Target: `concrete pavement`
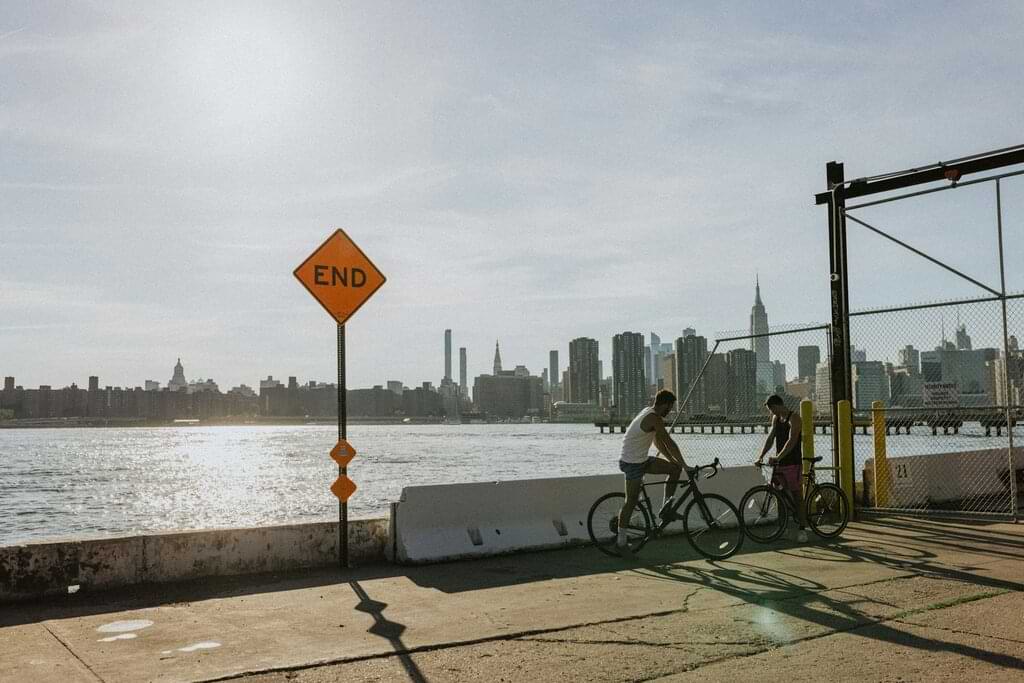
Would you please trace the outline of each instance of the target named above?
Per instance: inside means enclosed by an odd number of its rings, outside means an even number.
[[[1024,675],[1024,527],[1010,524],[945,522],[889,517],[853,523],[841,543],[760,547],[749,542],[732,561],[714,564],[695,558],[680,536],[655,541],[631,566],[588,547],[420,567],[381,567],[247,578],[141,588],[119,594],[75,595],[41,604],[0,607],[0,681],[203,681],[239,679],[263,683],[282,681],[514,681],[558,677],[568,680],[743,680],[758,671],[794,680],[962,680],[969,676],[986,680],[1020,680]]]

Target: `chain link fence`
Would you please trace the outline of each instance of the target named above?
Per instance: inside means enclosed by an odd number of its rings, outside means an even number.
[[[826,468],[833,465],[828,325],[771,331],[760,335],[723,335],[711,342],[697,335],[676,339],[672,390],[680,397],[680,411],[670,422],[689,464],[695,465],[713,461],[717,457],[724,466],[750,465],[757,458],[767,439],[770,416],[764,404],[769,395],[778,394],[789,408],[799,415],[801,400],[808,399],[814,404],[813,421],[815,455],[824,456],[819,481],[832,481],[834,473]],[[773,445],[768,453],[776,452]]]
[[[854,419],[854,458],[859,506],[867,510],[1012,516],[1017,513],[1019,484],[1024,458],[1014,443],[1014,429],[1020,416],[1021,370],[1024,366],[1010,323],[1009,309],[1024,313],[1020,298],[1007,298],[1007,323],[1004,327],[1002,297],[874,310],[851,314],[851,354]]]

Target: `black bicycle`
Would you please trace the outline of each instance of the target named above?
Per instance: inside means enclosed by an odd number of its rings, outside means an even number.
[[[696,551],[710,560],[723,560],[735,554],[741,547],[744,535],[739,513],[733,504],[720,495],[701,493],[696,484],[702,470],[710,470],[708,480],[717,474],[720,461],[716,458],[712,464],[688,470],[689,480],[679,482],[685,489],[655,526],[653,506],[646,490],[648,486],[664,486],[668,480],[642,484],[639,500],[631,516],[626,531],[628,545],[633,552],[637,552],[652,538],[659,536],[670,523],[681,518],[676,512],[689,500],[681,517],[686,538]],[[618,557],[616,546],[619,513],[625,501],[624,492],[612,492],[599,497],[589,511],[587,524],[590,538],[603,553]]]
[[[767,543],[778,539],[785,531],[791,514],[798,517],[798,504],[793,495],[784,485],[780,475],[774,472],[770,483],[752,488],[745,493],[740,503],[743,525],[746,535],[756,542]],[[819,457],[803,459],[811,464],[807,472],[802,475],[807,493],[804,502],[804,510],[807,523],[815,534],[824,539],[831,539],[839,536],[848,525],[850,508],[848,499],[840,487],[832,483],[818,483],[815,479],[815,464],[823,459]]]

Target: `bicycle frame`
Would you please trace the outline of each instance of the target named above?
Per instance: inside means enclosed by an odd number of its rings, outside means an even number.
[[[696,477],[680,482],[680,486],[685,486],[684,492],[673,505],[670,510],[671,518],[667,521],[663,519],[658,519],[656,524],[652,528],[653,534],[659,534],[671,523],[679,518],[676,513],[692,495],[697,500],[705,520],[709,519],[711,514],[704,501],[703,495],[696,484]],[[646,483],[642,485],[639,503],[645,507],[651,520],[655,521],[655,514],[651,500],[646,490],[648,486],[667,486],[669,479],[663,481]]]

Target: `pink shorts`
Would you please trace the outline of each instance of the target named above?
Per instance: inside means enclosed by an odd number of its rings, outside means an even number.
[[[801,481],[802,469],[801,465],[775,465],[772,480],[775,484],[783,487],[793,492],[801,492]]]

